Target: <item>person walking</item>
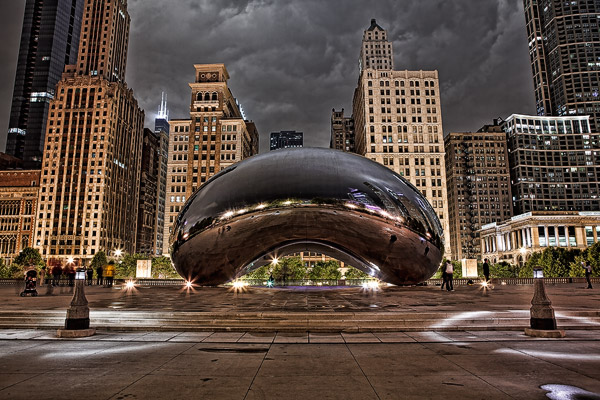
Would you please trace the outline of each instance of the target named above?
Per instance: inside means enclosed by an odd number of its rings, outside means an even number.
[[[40,280],[39,287],[44,286],[45,281],[46,277],[46,268],[44,265],[41,269],[40,274]]]
[[[98,266],[96,269],[97,279],[97,284],[98,286],[102,286],[103,284],[103,268],[102,266]]]
[[[87,283],[88,286],[91,286],[93,281],[93,274],[94,272],[92,267],[90,266],[89,266],[86,271]]]
[[[75,269],[71,264],[68,268],[68,273],[69,285],[70,287],[74,287],[75,283],[76,271]]]
[[[105,269],[104,274],[105,272],[106,282],[106,287],[112,287],[114,278],[115,270],[114,264],[108,264]]]
[[[62,269],[59,265],[55,265],[52,269],[51,271],[53,278],[52,282],[52,286],[58,286],[60,283],[60,278],[62,274]]]
[[[586,280],[588,284],[587,289],[593,289],[591,282],[592,267],[590,262],[589,261],[585,264],[584,269],[585,267],[585,274]]]
[[[485,279],[485,281],[486,283],[490,281],[490,268],[488,259],[485,259],[483,265],[483,272]]]
[[[441,290],[444,290],[444,286],[446,286],[447,288],[448,283],[447,279],[446,272],[447,263],[444,263],[440,268],[442,272],[441,277],[442,277],[442,281]]]
[[[447,291],[454,291],[453,284],[453,265],[452,263],[449,259],[446,263],[445,273],[446,273],[447,284],[446,285]]]

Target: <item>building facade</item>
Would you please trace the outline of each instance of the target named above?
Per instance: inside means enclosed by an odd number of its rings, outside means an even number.
[[[600,211],[600,134],[590,132],[589,116],[561,117],[540,117],[514,114],[502,123],[503,130],[507,133],[514,214],[518,215],[533,211]]]
[[[76,62],[83,10],[85,0],[56,0],[52,1],[36,0],[26,0],[22,31],[7,139],[6,153],[23,160],[26,168],[40,168],[42,159],[49,105],[50,101],[55,97],[55,88],[66,65],[70,65]]]
[[[279,132],[272,132],[270,135],[270,151],[279,149],[290,148],[303,147],[303,132],[289,131],[281,131]]]
[[[35,246],[40,250],[43,257],[56,260],[64,260],[71,257],[82,260],[91,259],[100,249],[111,255],[117,249],[132,254],[136,249],[136,241],[139,187],[144,113],[139,107],[132,90],[125,85],[124,80],[130,20],[125,0],[87,0],[85,4],[77,64],[67,67],[56,89],[56,96],[50,103],[42,168]]]
[[[487,125],[474,133],[450,133],[445,138],[446,166],[450,236],[453,256],[457,259],[480,257],[481,253],[479,234],[480,227],[494,222],[500,223],[513,217],[509,166],[506,135],[496,121],[491,125]]]
[[[161,172],[160,163],[161,139],[160,134],[149,129],[144,129],[142,151],[139,192],[138,197],[138,210],[136,244],[136,253],[145,254],[155,254],[157,224],[158,222],[158,210],[159,180]]]
[[[600,14],[600,3],[596,1],[565,1],[541,0],[524,0],[524,5],[531,62],[538,115],[551,116],[590,115],[591,132],[598,132],[600,128],[599,122],[600,112],[600,29],[598,25]]]
[[[169,160],[167,168],[167,175],[163,253],[168,255],[169,239],[173,222],[187,199],[203,184],[215,174],[241,160],[257,153],[258,147],[258,132],[254,123],[245,120],[240,107],[229,88],[227,83],[229,76],[224,64],[199,64],[195,66],[195,82],[190,83],[191,93],[190,119],[170,121],[171,132],[169,138]]]
[[[394,70],[393,53],[393,47],[391,42],[387,40],[387,31],[385,30],[377,24],[375,19],[372,19],[370,27],[365,30],[363,35],[362,44],[359,61],[359,70],[361,73],[364,69],[387,70]]]
[[[34,229],[36,221],[36,212],[40,179],[40,170],[13,170],[11,171],[0,171],[0,256],[8,265],[24,248],[33,246],[34,234]]]
[[[600,212],[531,212],[516,216],[501,224],[494,223],[483,226],[480,233],[482,253],[482,257],[494,263],[505,261],[514,265],[523,265],[533,253],[541,251],[548,247],[562,247],[582,250],[600,241]]]
[[[158,135],[160,144],[158,151],[159,174],[157,182],[157,209],[156,220],[154,254],[160,256],[163,252],[164,242],[168,240],[164,235],[166,204],[166,190],[168,170],[168,164],[169,138],[170,126],[168,120],[167,99],[165,94],[162,98],[158,114],[155,120],[155,125],[154,132]]]
[[[350,152],[356,152],[355,143],[354,120],[350,117],[344,117],[344,109],[342,108],[340,112],[332,108],[331,125],[331,131],[330,148]]]
[[[380,68],[376,69],[366,68],[361,71],[353,101],[353,112],[356,152],[386,166],[401,175],[424,194],[435,210],[444,229],[446,246],[446,257],[451,257],[446,180],[446,174],[438,71],[398,71]],[[365,48],[364,37],[361,55],[367,48],[371,50],[371,44]],[[369,29],[365,33],[368,42]]]

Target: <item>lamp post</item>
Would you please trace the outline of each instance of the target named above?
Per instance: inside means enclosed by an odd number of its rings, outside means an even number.
[[[78,268],[76,272],[76,277],[75,292],[65,320],[65,325],[64,329],[60,329],[56,332],[58,337],[68,338],[85,337],[95,335],[95,328],[90,328],[89,311],[88,302],[85,296],[84,287],[86,272],[85,268]]]
[[[556,321],[554,311],[552,307],[550,299],[546,295],[542,268],[536,267],[533,269],[534,281],[534,295],[531,302],[530,315],[530,327],[525,329],[525,334],[532,337],[555,338],[561,338],[565,336],[565,331],[557,329]]]

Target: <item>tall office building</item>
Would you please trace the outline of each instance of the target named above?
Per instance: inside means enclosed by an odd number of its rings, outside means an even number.
[[[381,63],[376,63],[377,68],[366,68],[361,71],[353,101],[353,112],[356,152],[386,166],[403,176],[425,195],[437,213],[445,233],[446,256],[450,257],[448,210],[446,182],[446,174],[438,71],[397,71],[380,67]],[[364,59],[364,51],[377,51],[377,47],[371,48],[371,38],[386,37],[385,31],[373,25],[364,33],[361,54]],[[386,49],[385,57],[391,57],[392,49]],[[383,56],[376,52],[375,57]]]
[[[66,65],[75,64],[77,57],[77,45],[79,41],[84,0],[26,0],[23,24],[7,139],[6,153],[23,160],[26,168],[39,168],[41,164],[49,102],[55,97],[55,88]]]
[[[331,125],[331,131],[330,148],[350,152],[355,152],[355,141],[354,120],[350,117],[344,117],[344,109],[342,108],[340,112],[332,108]]]
[[[590,131],[590,116],[558,117],[542,117],[513,114],[501,124],[508,137],[509,160],[514,211],[515,215],[536,211],[600,211],[600,151],[600,134]]]
[[[600,128],[600,34],[598,24],[600,16],[600,2],[593,1],[524,0],[529,47],[538,116],[549,116],[590,115],[591,132],[598,132]]]
[[[132,254],[136,248],[138,197],[142,143],[144,112],[140,109],[131,89],[124,82],[130,21],[126,0],[87,0],[85,4],[77,65],[67,66],[57,87],[55,97],[50,103],[43,160],[36,237],[36,245],[44,257],[64,260],[70,257],[77,259],[88,259],[101,250],[111,254],[118,249]]]
[[[229,75],[224,64],[195,64],[195,82],[190,83],[191,93],[190,119],[175,119],[170,121],[171,132],[169,136],[169,159],[167,169],[167,178],[163,254],[168,254],[169,238],[174,220],[187,199],[203,184],[214,175],[233,164],[253,155],[258,151],[258,132],[254,123],[245,120],[240,107],[228,86]]]
[[[157,186],[157,207],[154,251],[155,255],[162,255],[164,244],[169,239],[164,237],[165,216],[166,206],[166,192],[168,163],[169,137],[170,127],[168,119],[167,99],[166,94],[163,94],[157,116],[155,119],[155,126],[154,131],[159,137],[160,142],[158,155],[159,171]]]
[[[155,254],[156,246],[156,232],[158,228],[158,211],[159,183],[161,171],[160,164],[161,142],[160,132],[156,132],[150,129],[146,128],[143,134],[143,140],[138,201],[138,213],[136,243],[136,253],[152,255]]]
[[[270,135],[270,149],[271,151],[279,149],[292,148],[303,147],[303,132],[289,131],[282,131],[278,132],[272,132]]]
[[[510,219],[513,215],[506,135],[496,121],[491,125],[486,125],[474,133],[450,133],[445,137],[446,169],[448,196],[450,239],[453,255],[456,259],[469,258],[478,258],[481,253],[479,233],[481,226],[495,222],[500,222]]]
[[[364,31],[359,61],[359,69],[361,73],[364,69],[387,70],[394,70],[393,55],[393,50],[392,43],[387,40],[387,31],[385,30],[377,24],[375,19],[372,19],[370,27]]]

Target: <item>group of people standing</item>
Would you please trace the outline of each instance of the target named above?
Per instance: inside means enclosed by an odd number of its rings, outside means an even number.
[[[43,286],[45,282],[54,286],[60,286],[61,282],[66,280],[68,286],[74,286],[77,269],[72,265],[66,265],[64,268],[59,265],[55,265],[50,269],[50,275],[46,278],[46,266],[42,267],[40,274],[40,286]],[[113,264],[109,264],[104,267],[100,266],[96,267],[96,285],[100,286],[111,287],[113,286],[115,272],[115,268]],[[91,266],[86,269],[86,285],[91,286],[94,282],[94,270]],[[50,281],[50,276],[53,278]]]
[[[442,281],[441,290],[444,290],[444,286],[446,286],[446,290],[449,291],[454,291],[453,282],[454,267],[451,261],[447,259],[446,263],[443,264],[442,269]]]

